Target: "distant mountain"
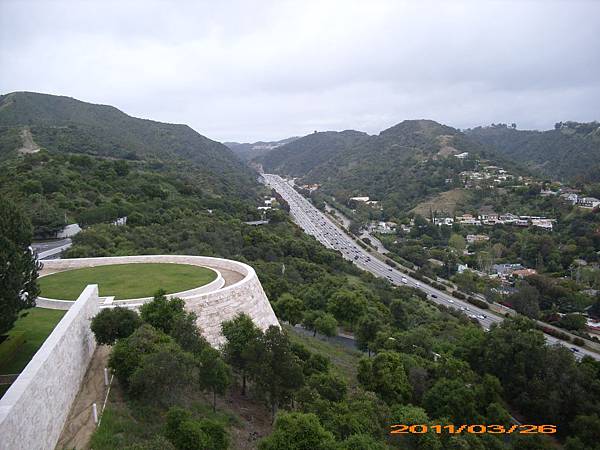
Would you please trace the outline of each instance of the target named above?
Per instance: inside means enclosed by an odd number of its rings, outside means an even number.
[[[296,140],[264,154],[254,160],[263,165],[264,171],[282,173],[294,176],[303,176],[335,159],[339,155],[343,154],[358,144],[367,140],[369,136],[365,133],[352,130],[348,130],[340,132],[331,131],[323,132],[316,132]]]
[[[323,191],[342,199],[351,196],[365,195],[375,199],[386,199],[390,206],[405,210],[426,196],[447,190],[447,180],[455,178],[463,163],[459,159],[450,157],[464,152],[481,153],[485,150],[482,145],[470,139],[457,129],[429,120],[406,120],[374,136],[355,131],[315,133],[278,148],[256,159],[255,162],[262,164],[264,171],[299,177],[306,182],[321,184]]]
[[[224,142],[224,144],[234,152],[237,156],[246,161],[256,158],[274,149],[298,139],[300,137],[292,137],[277,141],[260,141],[253,143]]]
[[[525,165],[531,169],[552,178],[567,180],[600,181],[600,123],[596,122],[587,123],[567,122],[556,123],[555,129],[544,131],[518,130],[512,127],[502,124],[485,127],[479,127],[464,131],[467,136],[490,148],[493,153]]]
[[[0,158],[15,154],[22,143],[19,136],[33,139],[37,145],[50,151],[84,153],[97,156],[136,159],[158,158],[165,160],[181,159],[200,164],[203,168],[217,176],[222,177],[224,182],[231,184],[241,180],[251,180],[252,174],[228,147],[202,136],[187,125],[164,123],[131,117],[114,107],[83,102],[69,97],[49,95],[29,92],[16,92],[0,96]]]

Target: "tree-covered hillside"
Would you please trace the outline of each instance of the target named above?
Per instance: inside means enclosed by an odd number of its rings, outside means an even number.
[[[300,177],[302,181],[321,184],[323,192],[343,201],[351,196],[368,196],[376,200],[385,200],[388,211],[408,211],[419,201],[430,195],[450,189],[447,180],[453,180],[461,170],[465,170],[464,162],[451,156],[465,152],[480,153],[485,150],[483,146],[471,140],[458,130],[430,120],[406,120],[374,136],[354,131],[314,133],[272,151],[256,160],[262,164],[265,171]]]
[[[72,98],[27,92],[17,92],[0,96],[0,159],[16,153],[21,144],[19,136],[24,128],[29,129],[35,141],[38,145],[51,151],[88,154],[109,157],[124,158],[132,160],[139,159],[158,158],[163,160],[184,159],[197,163],[214,174],[225,178],[231,183],[248,182],[252,175],[239,159],[225,146],[201,135],[186,125],[164,123],[132,117],[111,106],[90,104]]]
[[[595,182],[600,181],[600,124],[596,122],[585,123],[569,122],[560,122],[555,125],[555,129],[546,131],[518,130],[505,124],[499,124],[486,127],[479,127],[465,131],[466,135],[489,147],[496,154],[523,164],[547,176],[557,179]]]
[[[260,163],[267,172],[283,173],[295,176],[303,176],[315,169],[328,164],[338,156],[345,154],[350,149],[368,140],[369,136],[365,133],[352,130],[347,130],[340,132],[331,131],[323,132],[316,132],[273,150],[257,158],[256,162]]]

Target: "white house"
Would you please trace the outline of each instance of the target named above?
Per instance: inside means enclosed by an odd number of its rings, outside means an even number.
[[[553,227],[553,222],[549,219],[532,219],[531,224],[535,227],[541,228],[547,230],[552,231]]]
[[[600,200],[596,198],[592,197],[580,197],[577,201],[577,206],[583,207],[586,208],[594,208],[600,205]]]

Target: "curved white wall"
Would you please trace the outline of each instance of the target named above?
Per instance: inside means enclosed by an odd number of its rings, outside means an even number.
[[[222,322],[232,319],[238,314],[243,312],[249,315],[258,327],[264,330],[271,325],[280,326],[254,269],[249,265],[236,261],[226,259],[200,256],[172,255],[141,255],[136,256],[66,259],[44,261],[44,269],[63,270],[104,265],[138,263],[168,263],[189,264],[211,268],[217,271],[222,269],[239,273],[243,278],[232,285],[223,287],[224,281],[219,274],[216,280],[204,286],[170,295],[185,299],[186,308],[198,315],[197,324],[211,345],[220,346],[223,342],[220,327]],[[73,302],[67,302],[39,297],[37,301],[39,307],[54,307],[58,309],[68,309]],[[119,300],[103,306],[107,307],[118,306],[137,307],[151,298]]]

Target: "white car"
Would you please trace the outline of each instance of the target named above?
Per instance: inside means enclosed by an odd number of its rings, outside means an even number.
[[[402,277],[401,279],[402,283],[407,284],[408,282],[407,278],[406,277]]]

